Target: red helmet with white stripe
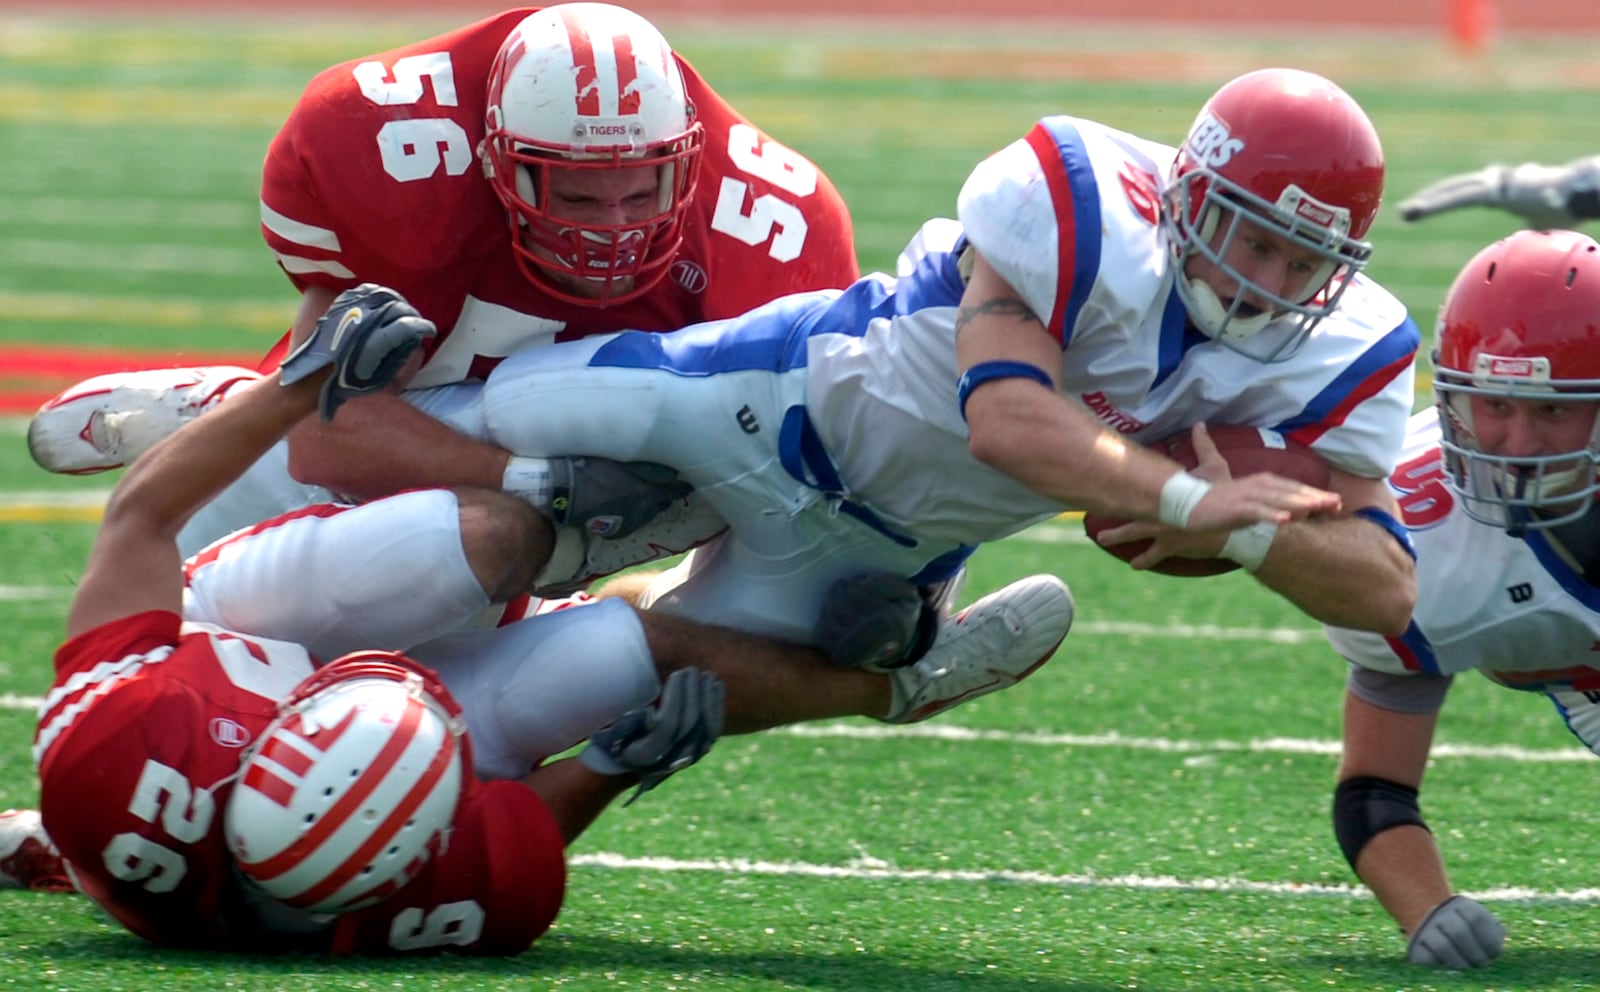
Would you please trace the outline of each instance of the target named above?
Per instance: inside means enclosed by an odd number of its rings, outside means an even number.
[[[470,781],[470,761],[461,710],[440,681],[399,653],[372,651],[343,656],[306,679],[292,694],[246,756],[225,812],[225,840],[241,872],[271,897],[295,907],[321,913],[343,913],[375,903],[405,885],[435,851]]]
[[[649,290],[664,276],[682,241],[684,216],[697,182],[703,138],[679,68],[668,42],[650,22],[630,10],[602,3],[566,3],[547,7],[525,18],[506,36],[492,68],[488,89],[485,138],[481,151],[485,172],[508,214],[516,255],[524,274],[560,298],[573,302],[604,305],[632,299]],[[615,222],[596,223],[562,215],[574,213],[552,195],[552,176],[594,175],[601,171],[654,177],[648,209]]]

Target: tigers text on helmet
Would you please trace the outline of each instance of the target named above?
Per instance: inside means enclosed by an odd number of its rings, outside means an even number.
[[[1480,442],[1498,405],[1507,400],[1554,404],[1587,403],[1589,418],[1600,408],[1600,244],[1577,232],[1524,230],[1482,249],[1459,273],[1441,306],[1436,335],[1434,386],[1440,418],[1447,476],[1471,518],[1518,533],[1574,521],[1588,512],[1600,485],[1600,423],[1589,426],[1584,444],[1569,450],[1528,454],[1484,451]]]
[[[567,3],[544,8],[526,17],[508,35],[497,54],[488,82],[485,138],[480,148],[485,173],[508,214],[517,261],[526,276],[561,299],[579,304],[604,305],[635,299],[663,279],[682,241],[684,217],[696,189],[704,134],[686,94],[682,72],[666,39],[644,18],[623,8],[601,3]],[[594,191],[596,201],[615,195],[616,183],[630,181],[645,203],[626,216],[587,217],[552,195],[552,176]]]
[[[321,913],[345,913],[379,901],[408,883],[442,843],[471,779],[465,727],[459,707],[438,679],[397,653],[372,651],[343,656],[302,681],[245,757],[225,811],[225,838],[240,872],[268,895],[293,907]]]
[[[1179,150],[1165,196],[1163,220],[1176,273],[1176,287],[1196,327],[1210,337],[1260,362],[1286,359],[1302,345],[1318,321],[1333,311],[1348,282],[1370,259],[1371,246],[1363,240],[1379,209],[1384,180],[1383,152],[1375,129],[1361,107],[1339,87],[1319,75],[1294,69],[1272,68],[1247,73],[1225,84],[1206,102]],[[1315,270],[1281,294],[1254,281],[1228,259],[1237,241],[1253,236],[1252,223],[1318,261]],[[1237,285],[1231,299],[1223,299],[1208,283],[1185,274],[1185,263],[1197,256],[1206,259]],[[1261,332],[1281,318],[1291,318],[1288,328],[1257,339]]]

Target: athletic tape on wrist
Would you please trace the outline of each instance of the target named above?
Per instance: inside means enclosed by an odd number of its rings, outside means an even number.
[[[1259,522],[1249,526],[1235,529],[1231,531],[1221,552],[1222,556],[1236,562],[1246,570],[1253,573],[1259,569],[1265,558],[1278,530],[1278,524],[1270,522]]]
[[[1211,488],[1211,484],[1184,471],[1180,471],[1169,478],[1163,485],[1159,501],[1159,521],[1168,526],[1184,529],[1195,508]]]
[[[1045,370],[1035,365],[1016,361],[989,361],[976,364],[963,373],[958,381],[958,392],[959,410],[964,422],[966,418],[965,411],[970,394],[979,386],[993,380],[1007,378],[1023,378],[1033,380],[1054,391],[1055,382]]]
[[[508,461],[502,479],[502,490],[519,495],[541,508],[548,505],[552,486],[552,473],[547,459],[513,455]]]

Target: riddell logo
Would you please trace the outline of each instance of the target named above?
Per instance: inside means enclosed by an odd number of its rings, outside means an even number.
[[[1491,357],[1489,364],[1489,374],[1496,376],[1524,378],[1531,377],[1535,374],[1535,365],[1531,360],[1523,358]]]
[[[1301,217],[1321,227],[1328,227],[1332,225],[1335,219],[1335,212],[1308,199],[1302,199],[1296,206],[1296,214]]]
[[[1187,145],[1189,152],[1201,165],[1216,168],[1226,165],[1234,155],[1244,150],[1246,142],[1232,136],[1224,124],[1206,111],[1197,121],[1188,138]]]
[[[670,269],[670,279],[686,292],[697,294],[704,292],[708,283],[708,277],[704,269],[696,263],[688,260],[677,260]]]

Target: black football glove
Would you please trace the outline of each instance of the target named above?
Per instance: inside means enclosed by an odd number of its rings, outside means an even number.
[[[319,409],[323,421],[331,420],[337,408],[349,398],[381,390],[394,379],[418,345],[436,334],[435,324],[423,317],[395,291],[369,282],[340,293],[307,338],[280,363],[280,384],[291,385],[332,364],[335,369],[321,390]]]

